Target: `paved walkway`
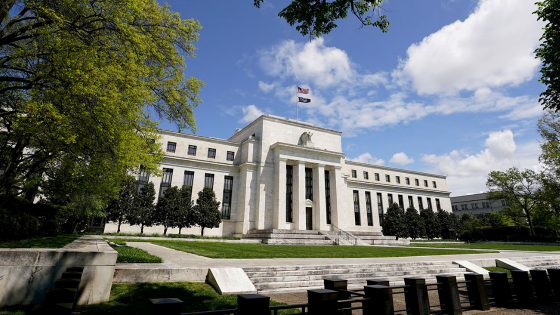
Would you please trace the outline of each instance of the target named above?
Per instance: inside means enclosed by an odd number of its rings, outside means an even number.
[[[202,268],[221,267],[240,267],[263,266],[320,265],[347,264],[347,265],[381,263],[391,263],[437,261],[473,260],[490,259],[520,257],[553,256],[560,256],[560,252],[524,251],[501,250],[499,253],[488,253],[456,255],[443,255],[421,256],[397,257],[369,258],[285,258],[263,259],[214,259],[188,253],[181,251],[160,246],[145,242],[127,242],[127,245],[145,250],[151,254],[161,257],[166,262],[175,264],[182,267]]]

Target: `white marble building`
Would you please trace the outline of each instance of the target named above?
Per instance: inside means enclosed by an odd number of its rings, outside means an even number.
[[[430,174],[356,162],[346,159],[341,147],[341,132],[298,121],[264,114],[226,140],[162,130],[161,142],[167,152],[162,166],[166,172],[162,178],[147,178],[155,184],[157,195],[168,186],[193,186],[193,200],[205,185],[212,186],[221,205],[224,220],[218,229],[205,229],[205,235],[228,236],[240,236],[250,230],[277,229],[306,230],[331,230],[340,229],[351,232],[381,232],[380,221],[390,202],[399,203],[405,209],[412,205],[417,209],[424,207],[440,208],[451,212],[451,205],[445,176]],[[122,225],[121,232],[139,232],[139,227]],[[145,233],[162,233],[163,227],[145,228]],[[105,232],[116,232],[115,224],[106,224]],[[199,234],[199,228],[189,228],[181,233]],[[177,233],[176,229],[172,229],[167,233]]]

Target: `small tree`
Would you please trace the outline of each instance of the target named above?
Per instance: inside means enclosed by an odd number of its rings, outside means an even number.
[[[127,177],[123,182],[122,187],[117,198],[117,199],[112,200],[106,210],[107,220],[117,222],[118,226],[117,231],[118,234],[120,232],[121,224],[126,222],[128,217],[130,216],[133,211],[135,207],[135,201],[138,195],[137,190],[136,181],[131,177]]]
[[[408,233],[407,227],[405,223],[404,212],[397,203],[392,203],[388,208],[384,218],[382,227],[383,229],[383,234],[386,235],[396,236],[398,238],[407,237]]]
[[[140,225],[142,234],[145,226],[149,227],[153,225],[154,220],[154,216],[156,207],[154,203],[155,199],[155,190],[153,182],[148,182],[141,188],[136,201],[135,208],[128,220],[131,225]]]
[[[406,211],[405,216],[405,222],[408,229],[408,236],[413,239],[420,237],[425,234],[425,228],[422,220],[417,210],[413,207],[409,207]]]
[[[177,226],[178,216],[179,209],[181,208],[181,196],[177,186],[169,187],[169,188],[164,192],[163,196],[159,197],[156,207],[154,223],[159,224],[164,226],[164,235],[166,235],[168,227],[172,228]]]
[[[221,214],[219,208],[220,203],[216,199],[214,191],[210,187],[205,187],[202,191],[198,192],[198,198],[196,204],[193,208],[194,219],[194,223],[201,227],[201,235],[204,236],[204,228],[217,228],[221,222]]]
[[[441,231],[440,224],[435,214],[432,209],[427,208],[420,210],[420,215],[424,224],[426,233],[425,235],[428,239],[432,239],[437,238],[441,236]]]
[[[180,187],[179,192],[181,200],[181,206],[178,211],[177,216],[177,226],[179,229],[179,234],[181,234],[182,228],[189,228],[195,224],[194,220],[193,209],[193,203],[191,195],[192,188],[189,186],[185,186],[181,188]]]

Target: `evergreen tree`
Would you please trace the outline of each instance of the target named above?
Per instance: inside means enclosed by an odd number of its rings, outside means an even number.
[[[149,227],[153,225],[154,220],[154,216],[156,207],[154,203],[155,199],[155,190],[153,182],[148,182],[141,188],[139,193],[135,204],[135,208],[128,220],[131,225],[140,225],[142,234],[145,226]]]
[[[117,229],[117,233],[120,233],[121,224],[127,222],[127,219],[133,211],[135,207],[135,201],[138,194],[135,179],[129,176],[123,181],[121,190],[119,192],[117,199],[112,200],[106,210],[106,216],[108,221],[117,222],[118,227]]]
[[[179,190],[181,201],[181,206],[177,214],[177,226],[179,229],[179,234],[181,234],[182,228],[188,228],[194,225],[193,204],[191,194],[192,188],[189,186],[184,186]]]
[[[407,227],[405,224],[404,212],[397,203],[393,203],[388,208],[384,218],[382,228],[383,226],[383,234],[386,235],[396,236],[398,238],[406,237],[408,233]]]
[[[443,238],[448,238],[450,234],[449,233],[450,230],[454,230],[455,229],[453,220],[455,216],[451,213],[444,210],[440,208],[437,211],[436,217],[440,227],[440,236]]]
[[[409,207],[406,211],[405,216],[405,222],[408,229],[408,237],[415,239],[425,234],[425,228],[422,220],[417,210],[413,207]]]
[[[436,216],[432,209],[427,208],[421,210],[420,215],[424,224],[425,228],[426,234],[425,236],[429,239],[432,239],[437,238],[441,236],[441,230],[440,225]]]
[[[164,225],[164,234],[165,236],[169,227],[173,228],[177,226],[178,216],[179,209],[181,208],[181,196],[179,190],[177,186],[173,186],[164,191],[163,196],[159,197],[156,207],[154,222],[155,224]]]
[[[205,187],[202,191],[198,192],[198,198],[196,204],[193,208],[194,219],[194,223],[201,227],[201,235],[203,236],[205,228],[217,228],[221,222],[221,214],[219,208],[220,203],[216,199],[214,191],[210,187]]]

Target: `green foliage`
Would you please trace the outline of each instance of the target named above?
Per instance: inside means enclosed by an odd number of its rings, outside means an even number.
[[[191,195],[192,187],[184,186],[179,191],[181,202],[181,206],[177,213],[177,226],[179,229],[179,234],[181,234],[181,228],[188,228],[196,224],[194,220],[195,218],[193,210],[193,203]]]
[[[440,223],[438,219],[432,209],[427,208],[420,210],[420,216],[424,222],[426,234],[425,235],[428,239],[432,239],[441,237],[441,228]]]
[[[148,182],[142,187],[137,195],[134,203],[134,207],[131,212],[127,217],[127,220],[130,225],[140,225],[142,234],[145,226],[149,227],[153,225],[154,221],[155,209],[156,208],[154,203],[155,199],[155,190],[153,182]]]
[[[382,226],[384,235],[388,235],[395,236],[399,238],[407,237],[409,232],[408,233],[408,228],[406,225],[404,212],[397,203],[392,203],[388,208],[384,216],[383,222]]]
[[[546,0],[537,2],[538,8],[534,13],[538,15],[538,19],[546,23],[542,37],[540,47],[535,50],[536,57],[542,60],[541,75],[540,81],[546,85],[546,90],[541,93],[539,101],[546,108],[558,112],[560,109],[560,64],[558,59],[559,49],[558,44],[560,41],[560,34],[558,31],[560,28],[560,3],[556,0]]]
[[[198,193],[198,198],[196,204],[193,208],[194,223],[201,227],[201,234],[203,237],[205,228],[217,228],[221,222],[222,216],[219,210],[220,203],[216,199],[214,191],[210,187],[206,187]]]
[[[450,230],[457,230],[457,224],[458,226],[457,218],[453,213],[449,212],[446,211],[440,208],[441,209],[438,209],[436,214],[440,229],[440,236],[443,238],[449,238],[450,236]]]
[[[154,224],[164,225],[164,231],[163,235],[166,235],[167,231],[169,227],[173,228],[177,226],[177,222],[178,214],[181,208],[182,204],[180,192],[177,186],[172,186],[165,190],[163,196],[159,197],[156,206],[156,210],[154,214]]]
[[[120,232],[121,224],[127,222],[127,218],[131,217],[135,211],[138,197],[137,182],[131,176],[127,176],[122,182],[122,187],[118,195],[118,198],[111,201],[106,211],[107,220],[117,222],[118,226],[117,233]]]
[[[346,19],[350,11],[359,21],[361,26],[372,26],[379,29],[383,32],[387,32],[389,23],[385,15],[379,14],[383,0],[336,0],[332,1],[318,0],[294,0],[277,15],[283,18],[292,26],[297,24],[296,28],[303,36],[310,35],[310,38],[317,37],[330,33],[333,29],[337,27],[336,21],[340,19]],[[258,9],[264,0],[254,0],[254,4]]]
[[[61,248],[67,245],[77,239],[80,236],[76,234],[68,234],[64,235],[59,235],[51,237],[38,238],[34,238],[28,239],[12,242],[0,243],[0,248]]]
[[[156,256],[150,254],[144,250],[137,248],[125,246],[124,247],[116,246],[112,248],[118,252],[117,263],[161,263],[164,261],[160,257]]]
[[[422,236],[425,235],[425,228],[424,223],[421,218],[417,210],[413,207],[409,207],[406,211],[405,216],[404,214],[405,223],[408,228],[408,237],[412,238],[413,240]]]

